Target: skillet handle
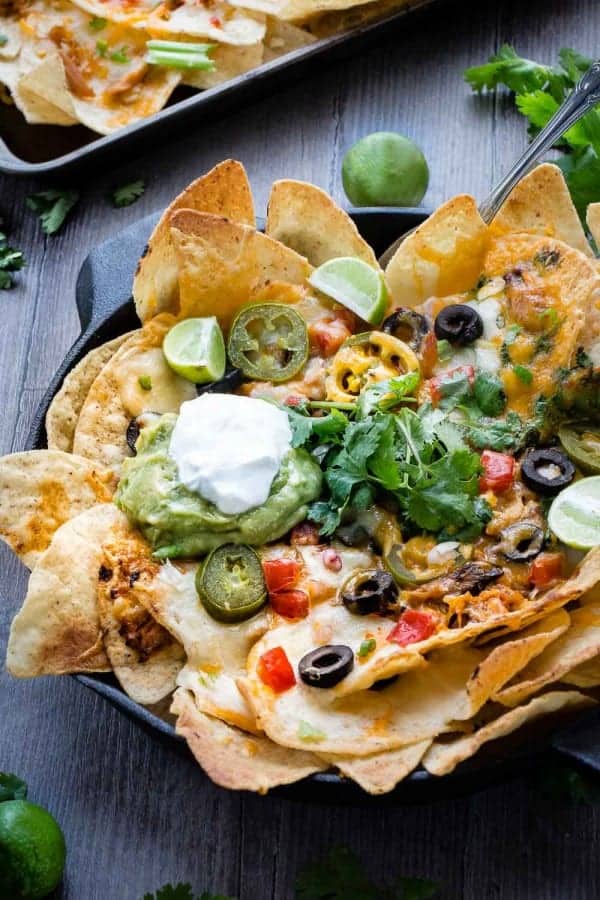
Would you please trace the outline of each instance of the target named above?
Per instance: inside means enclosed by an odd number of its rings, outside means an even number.
[[[137,262],[143,253],[150,235],[161,214],[158,210],[140,220],[114,237],[93,248],[82,264],[76,283],[76,300],[79,317],[83,333],[94,329],[98,324],[127,303],[131,296],[131,288]]]
[[[600,708],[588,712],[583,716],[553,735],[551,742],[552,748],[566,761],[589,770],[600,777]]]

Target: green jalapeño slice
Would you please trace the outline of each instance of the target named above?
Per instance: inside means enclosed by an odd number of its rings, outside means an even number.
[[[558,433],[559,439],[564,449],[573,462],[585,472],[591,474],[600,474],[600,426],[583,421],[581,422],[567,422],[560,426]]]
[[[273,303],[256,303],[242,308],[232,324],[228,344],[228,353],[232,365],[240,369],[246,377],[255,380],[278,382],[286,381],[296,375],[303,367],[307,359],[309,346],[307,327],[302,317],[293,309],[285,304]]]
[[[249,546],[231,543],[221,546],[212,552],[198,570],[196,577],[196,588],[202,603],[209,614],[216,620],[228,623],[238,622],[250,618],[265,604],[267,595],[262,566],[256,553]]]

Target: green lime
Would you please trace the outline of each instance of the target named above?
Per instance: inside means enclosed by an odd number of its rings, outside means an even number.
[[[406,137],[394,132],[375,132],[361,139],[346,152],[342,166],[342,179],[344,190],[351,203],[357,206],[417,206],[421,201],[428,187],[429,173],[427,162],[419,147]]]
[[[202,318],[191,318],[183,320],[170,329],[163,342],[163,350],[167,363],[175,372],[193,383],[200,384],[220,380],[224,375],[226,364],[226,355],[223,335],[216,317],[206,317]]]
[[[0,803],[0,900],[39,900],[49,894],[60,882],[65,864],[66,850],[63,833],[53,816],[43,808],[25,800],[12,800]]]
[[[308,279],[313,287],[345,306],[369,323],[377,325],[383,319],[389,300],[389,296],[382,273],[356,257],[340,257],[329,260],[314,271]]]
[[[550,508],[548,519],[549,527],[559,540],[568,546],[584,550],[600,545],[600,476],[593,476],[576,481],[557,495]]]

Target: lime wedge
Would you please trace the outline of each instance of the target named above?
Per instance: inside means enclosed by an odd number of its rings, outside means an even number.
[[[200,384],[219,380],[223,377],[226,365],[226,355],[223,335],[216,317],[184,319],[169,330],[163,342],[163,352],[170,369],[193,383]]]
[[[382,273],[373,268],[358,258],[350,257],[341,257],[329,260],[314,271],[308,279],[313,287],[345,306],[364,320],[375,325],[379,324],[383,318],[389,301],[389,296]]]
[[[600,475],[579,480],[563,490],[555,499],[550,508],[548,519],[549,527],[559,540],[568,546],[584,550],[600,545]]]

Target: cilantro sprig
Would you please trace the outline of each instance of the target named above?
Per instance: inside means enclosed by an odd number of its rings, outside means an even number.
[[[113,203],[115,207],[120,208],[128,206],[137,201],[143,194],[145,190],[145,183],[143,179],[137,179],[118,187],[112,192],[111,197]]]
[[[39,216],[42,229],[46,235],[54,235],[59,231],[79,199],[79,192],[72,190],[65,190],[51,189],[46,191],[39,192],[27,198],[27,206]]]
[[[506,44],[483,65],[471,67],[464,72],[467,83],[477,92],[493,90],[503,85],[515,95],[516,107],[529,123],[529,132],[532,137],[546,125],[592,63],[591,59],[570,48],[560,49],[558,66],[545,65],[519,56],[513,47]],[[596,108],[591,110],[562,137],[558,145],[563,154],[557,161],[563,171],[575,205],[583,220],[588,203],[600,200],[600,110]]]
[[[12,274],[25,266],[25,259],[22,251],[16,249],[8,245],[6,234],[0,231],[0,290],[11,289],[14,285],[14,279]]]

